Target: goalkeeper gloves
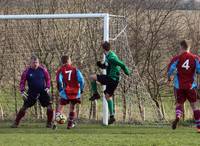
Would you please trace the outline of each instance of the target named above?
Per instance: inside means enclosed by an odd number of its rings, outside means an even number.
[[[101,63],[101,61],[97,61],[96,65],[100,68],[105,69],[107,66],[106,65]]]
[[[49,88],[45,88],[45,91],[48,95],[50,92]]]
[[[96,63],[98,67],[101,67],[102,64],[101,61],[97,61],[97,63]]]
[[[124,72],[126,75],[130,75],[130,72],[128,68],[126,66]]]
[[[28,95],[24,90],[23,92],[22,90],[21,95],[24,101],[25,100],[26,100]]]

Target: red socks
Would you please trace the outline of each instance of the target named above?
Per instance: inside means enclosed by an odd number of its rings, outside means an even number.
[[[181,117],[183,113],[183,109],[182,105],[178,105],[177,107],[176,105],[176,119],[180,119],[180,117]]]
[[[53,110],[51,109],[47,109],[47,121],[48,123],[52,122],[53,116]]]
[[[16,125],[19,125],[20,120],[25,116],[25,110],[20,110],[17,115],[15,121]]]
[[[194,115],[195,123],[197,128],[200,129],[200,110],[195,110],[193,111]]]

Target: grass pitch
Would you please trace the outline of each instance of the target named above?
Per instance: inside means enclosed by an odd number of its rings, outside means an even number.
[[[36,123],[32,124],[28,123],[22,123],[19,128],[13,129],[9,127],[11,123],[4,123],[0,122],[0,146],[200,146],[200,134],[196,133],[195,127],[180,127],[176,130],[171,130],[170,125],[160,126],[148,126],[140,125],[142,126],[130,125],[113,125],[107,127],[95,124],[90,125],[83,124],[77,125],[77,127],[73,129],[67,130],[64,125],[59,125],[58,130],[46,129],[44,123]]]

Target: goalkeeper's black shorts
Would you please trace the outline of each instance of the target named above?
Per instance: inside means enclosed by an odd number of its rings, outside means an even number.
[[[24,100],[24,104],[23,106],[28,108],[34,106],[37,101],[38,99],[42,107],[46,107],[52,103],[51,97],[49,95],[46,91],[43,91],[39,93],[31,91],[28,91],[27,95],[28,93],[28,95],[26,100]]]
[[[106,93],[110,95],[111,97],[114,93],[114,92],[118,85],[118,81],[116,81],[106,75],[97,75],[97,81],[101,83],[102,85],[106,85],[106,88],[104,92],[106,95]]]

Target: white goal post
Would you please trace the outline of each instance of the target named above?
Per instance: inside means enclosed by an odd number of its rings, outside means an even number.
[[[110,16],[114,16],[116,15],[111,15],[107,13],[87,13],[83,14],[78,13],[74,14],[34,14],[16,15],[0,15],[0,20],[16,20],[39,19],[80,19],[84,18],[88,19],[97,18],[102,18],[103,20],[103,40],[105,41],[109,41],[109,20]],[[104,94],[103,99],[103,125],[108,125],[108,105]],[[105,61],[105,56],[103,53],[103,61]],[[106,70],[103,70],[103,73],[106,74]],[[105,86],[103,87],[104,89],[102,90],[105,90]],[[118,17],[122,17],[124,16],[120,16]]]

